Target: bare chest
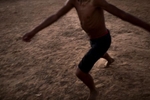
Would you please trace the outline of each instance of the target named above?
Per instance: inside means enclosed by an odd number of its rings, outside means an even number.
[[[76,0],[76,5],[75,5],[78,15],[81,21],[82,20],[86,20],[90,18],[94,12],[95,10],[95,6],[94,8],[93,4],[91,0],[86,0],[88,1],[84,0],[86,1],[83,0],[83,2],[79,0]]]

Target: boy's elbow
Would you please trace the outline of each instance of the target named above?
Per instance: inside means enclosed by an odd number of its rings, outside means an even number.
[[[128,22],[132,21],[133,17],[133,16],[129,14],[124,12],[125,13],[121,15],[121,19],[125,21],[129,21]]]
[[[122,20],[126,20],[128,16],[126,16],[128,15],[124,12],[120,14],[120,17]]]

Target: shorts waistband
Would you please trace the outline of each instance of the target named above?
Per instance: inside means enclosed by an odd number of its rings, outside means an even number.
[[[106,36],[110,34],[110,31],[107,29],[106,33],[100,37],[99,38],[91,39],[89,40],[91,41],[95,41],[101,39]]]

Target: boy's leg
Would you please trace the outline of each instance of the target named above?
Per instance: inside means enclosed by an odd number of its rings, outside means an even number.
[[[108,67],[110,67],[108,66],[114,62],[114,59],[110,57],[111,56],[107,53],[105,53],[102,58],[106,59],[107,61],[106,65],[105,63],[105,68]]]
[[[85,73],[83,72],[78,68],[77,67],[76,75],[89,89],[90,90],[90,94],[88,100],[96,100],[96,99],[98,95],[98,91],[97,91],[92,77],[89,73]]]

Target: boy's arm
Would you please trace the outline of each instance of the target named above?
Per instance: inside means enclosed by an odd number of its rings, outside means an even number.
[[[95,0],[98,2],[96,2],[98,5],[100,7],[112,14],[122,19],[123,20],[124,20],[132,24],[140,27],[150,32],[150,24],[147,23],[129,14],[119,9],[113,5],[110,4],[104,0]]]
[[[73,8],[73,5],[71,1],[73,0],[68,0],[65,4],[59,11],[48,18],[38,26],[31,31],[32,32],[27,33],[23,36],[23,40],[27,42],[30,41],[31,38],[37,33],[43,29],[47,27],[55,22],[61,17],[64,15]]]

